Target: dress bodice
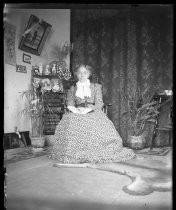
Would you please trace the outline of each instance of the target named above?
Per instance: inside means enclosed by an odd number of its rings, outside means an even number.
[[[91,83],[90,85],[91,93],[91,97],[86,97],[86,101],[90,104],[89,106],[94,109],[99,108],[97,109],[101,109],[103,105],[102,96],[101,85],[96,83]],[[67,98],[67,105],[70,106],[77,106],[83,103],[85,103],[85,99],[80,98],[75,95],[76,94],[77,86],[72,86],[68,93]]]
[[[85,103],[86,100],[87,103],[94,104],[95,102],[95,84],[93,83],[92,82],[90,87],[91,91],[91,96],[89,97],[87,97],[84,99],[77,97],[76,94],[77,87],[75,87],[74,92],[75,101],[75,105],[78,106],[81,104]]]

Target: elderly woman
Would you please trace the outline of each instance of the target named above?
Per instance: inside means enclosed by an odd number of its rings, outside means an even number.
[[[113,124],[102,110],[103,103],[102,96],[101,85],[96,83],[91,83],[89,79],[91,72],[91,66],[80,65],[76,72],[75,72],[78,79],[76,86],[72,86],[68,93],[67,100],[67,107],[69,111],[63,115],[62,119],[57,126],[55,132],[53,149],[50,158],[57,160],[60,163],[66,163],[70,164],[77,163],[94,162],[92,163],[116,162],[125,161],[131,159],[135,157],[135,153],[130,149],[122,147],[122,140],[119,134],[116,130]]]

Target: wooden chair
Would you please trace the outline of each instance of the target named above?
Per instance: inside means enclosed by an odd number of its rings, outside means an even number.
[[[160,111],[160,113],[156,118],[154,127],[153,134],[150,146],[150,149],[151,151],[154,145],[154,141],[156,137],[159,132],[167,132],[169,135],[169,146],[171,146],[172,136],[172,115],[173,117],[172,103],[171,103],[169,113],[169,122],[165,122],[164,125],[160,125],[159,122],[159,118],[161,113]],[[158,95],[159,96],[155,96],[154,100],[157,100],[159,105],[163,106],[168,103],[170,102],[172,102],[172,96],[168,96]],[[161,111],[161,107],[160,110]]]
[[[100,84],[98,76],[96,74],[92,74],[90,78],[90,81],[93,82]],[[113,105],[110,103],[106,104],[104,104],[102,108],[102,110],[107,116],[108,108],[111,106]]]
[[[107,115],[108,109],[111,105],[112,107],[112,104],[104,104],[102,108],[103,112]]]

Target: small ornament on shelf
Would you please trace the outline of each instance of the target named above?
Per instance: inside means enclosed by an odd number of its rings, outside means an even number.
[[[45,70],[45,75],[50,75],[51,73],[50,69],[50,65],[46,65]]]
[[[35,89],[39,87],[41,79],[39,78],[33,78],[33,84],[32,82],[34,89],[35,87]]]
[[[53,63],[52,72],[53,75],[57,74],[56,73],[56,63]]]
[[[35,65],[36,66],[32,66],[32,74],[35,75],[39,75],[40,74],[39,70],[39,66]]]
[[[39,65],[39,72],[41,76],[43,73],[43,66],[41,62]]]
[[[46,79],[42,79],[41,82],[41,91],[44,92],[52,90],[51,89],[51,83],[49,79],[47,77]]]
[[[61,80],[59,79],[51,79],[51,83],[52,91],[55,92],[63,92],[63,85]]]

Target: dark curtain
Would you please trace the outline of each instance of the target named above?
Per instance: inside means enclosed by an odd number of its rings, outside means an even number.
[[[159,10],[157,9],[136,9],[76,9],[72,10],[71,33],[71,40],[73,44],[73,52],[71,61],[73,72],[76,66],[76,65],[82,63],[91,65],[94,69],[103,87],[103,95],[104,103],[112,103],[112,107],[108,111],[108,116],[111,119],[122,138],[125,146],[126,144],[128,132],[127,125],[127,119],[121,114],[127,109],[126,104],[120,94],[120,91],[128,93],[135,91],[138,85],[143,90],[147,85],[151,92],[160,92],[166,89],[172,89],[172,50],[173,46],[172,35],[172,8]]]

